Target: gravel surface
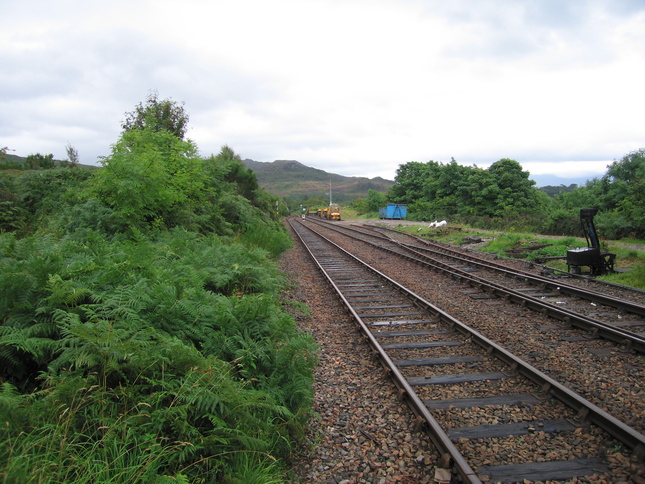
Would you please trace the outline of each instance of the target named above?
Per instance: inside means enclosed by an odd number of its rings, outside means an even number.
[[[307,254],[297,245],[288,251],[281,260],[282,269],[291,276],[294,286],[288,297],[306,304],[310,311],[310,316],[298,316],[299,327],[313,334],[319,347],[319,364],[315,376],[315,411],[318,415],[311,422],[309,433],[310,447],[304,450],[296,463],[293,483],[349,484],[354,483],[428,483],[433,481],[434,467],[438,460],[438,453],[428,444],[426,435],[413,432],[414,414],[399,401],[393,384],[384,377],[384,371],[361,338],[355,325],[324,280],[313,268]]]
[[[394,385],[383,377],[383,370],[361,338],[355,325],[317,271],[313,267],[306,252],[297,245],[282,256],[281,267],[294,283],[288,297],[308,305],[311,315],[297,317],[300,327],[314,336],[320,348],[320,360],[315,379],[315,410],[318,416],[311,422],[309,434],[310,446],[301,452],[295,465],[292,483],[432,483],[439,457],[425,435],[413,432],[414,415],[398,399]],[[376,255],[374,251],[357,243],[357,254],[427,299],[516,353],[551,376],[572,387],[594,403],[643,432],[645,428],[645,361],[641,356],[621,352],[614,344],[597,340],[576,340],[577,332],[544,317],[520,308],[474,300],[462,291],[457,283],[435,273],[422,272],[409,263]],[[645,484],[645,471],[638,468],[618,445],[610,449],[599,449],[599,454],[607,456],[613,467],[610,475],[577,482],[633,482]],[[454,426],[458,426],[459,412],[453,410]],[[481,419],[496,418],[492,410]],[[492,459],[484,456],[479,460],[484,463]],[[558,457],[546,454],[550,460]],[[581,445],[587,445],[581,436]]]

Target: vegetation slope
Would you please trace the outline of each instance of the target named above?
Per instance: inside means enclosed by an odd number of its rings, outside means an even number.
[[[258,188],[256,177],[230,148],[224,147],[219,155],[201,158],[193,142],[184,138],[185,112],[173,102],[152,95],[125,118],[123,131],[99,170],[87,170],[72,163],[0,171],[0,384],[0,481],[8,483],[143,483],[188,482],[268,483],[284,481],[293,449],[302,444],[303,427],[311,410],[315,348],[311,337],[298,331],[292,318],[282,306],[281,292],[286,288],[275,259],[291,242],[275,208],[276,198]]]

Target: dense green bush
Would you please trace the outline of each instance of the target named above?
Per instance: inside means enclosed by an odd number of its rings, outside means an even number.
[[[582,230],[579,215],[579,211],[562,209],[556,209],[549,215],[544,224],[541,232],[545,234],[556,235],[563,235],[576,236],[580,234]]]
[[[0,202],[10,209],[0,221],[0,426],[0,482],[48,483],[281,482],[291,453],[304,439],[304,426],[311,411],[315,346],[311,337],[298,330],[292,317],[282,309],[281,293],[285,284],[274,259],[292,242],[273,208],[275,199],[259,189],[253,173],[242,168],[240,159],[226,146],[219,155],[202,159],[193,143],[154,123],[150,126],[128,126],[99,171],[91,172],[82,168],[26,170],[0,179]]]
[[[602,178],[588,181],[585,186],[563,190],[552,199],[545,193],[534,187],[534,183],[518,162],[510,159],[501,159],[486,169],[458,165],[454,159],[448,164],[432,161],[426,163],[409,162],[399,166],[394,186],[388,191],[388,200],[398,203],[408,203],[408,220],[427,221],[446,219],[454,223],[464,223],[480,229],[533,231],[553,235],[582,235],[579,214],[582,208],[595,208],[599,210],[595,223],[600,233],[609,238],[636,237],[645,239],[645,149],[639,149],[612,163]]]
[[[425,163],[411,162],[402,165],[398,168],[395,183],[388,192],[388,199],[394,202],[409,204],[409,214],[419,220],[430,220],[453,219],[457,217],[485,217],[501,219],[509,217],[543,212],[549,205],[548,196],[534,188],[535,182],[529,179],[529,173],[524,171],[517,161],[505,158],[494,163],[487,169],[459,165],[455,160],[445,164],[433,161]]]
[[[10,446],[0,466],[24,470],[23,457],[39,465],[54,456],[16,456],[16,445],[38,455],[62,429],[88,438],[67,449],[71,454],[102,450],[105,437],[102,432],[87,437],[88,429],[125,427],[110,434],[142,452],[153,443],[170,446],[156,462],[163,472],[177,473],[191,460],[206,455],[218,456],[185,472],[194,478],[206,469],[226,471],[232,451],[248,451],[287,460],[293,440],[299,438],[311,404],[312,392],[313,342],[295,329],[294,320],[281,309],[279,300],[282,278],[265,250],[244,244],[177,229],[151,238],[140,234],[136,240],[108,240],[97,232],[87,231],[81,241],[78,237],[35,236],[18,239],[9,233],[0,237],[2,299],[0,307],[5,322],[0,328],[0,379],[5,381],[7,403],[2,422],[11,422]],[[26,412],[16,414],[10,401],[20,395],[15,388],[31,396],[22,400]],[[76,404],[84,409],[70,421],[59,421],[63,410]],[[143,405],[150,419],[134,419],[134,405]],[[72,402],[82,394],[93,401]],[[144,433],[147,437],[145,445],[135,442]],[[77,394],[76,387],[95,390]],[[37,406],[26,405],[36,396]],[[93,407],[94,400],[107,408]]]

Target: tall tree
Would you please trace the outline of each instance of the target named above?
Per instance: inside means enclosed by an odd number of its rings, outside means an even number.
[[[168,131],[178,138],[183,140],[186,134],[189,117],[184,108],[183,103],[180,105],[170,99],[159,99],[157,91],[152,91],[147,98],[145,104],[140,103],[136,106],[134,111],[125,113],[125,119],[122,123],[122,127],[125,132],[137,129],[141,129],[148,128],[157,131],[164,130]]]
[[[387,198],[385,194],[372,189],[368,189],[368,195],[366,201],[366,207],[367,211],[374,212],[378,212],[379,208],[383,207],[386,204]]]
[[[430,164],[435,163],[431,161],[427,163],[412,161],[399,166],[395,179],[395,184],[389,189],[388,198],[394,202],[399,203],[411,203],[423,197],[424,196],[425,188],[429,178]]]
[[[225,145],[214,159],[214,163],[218,163],[222,172],[224,181],[233,184],[236,188],[237,193],[250,200],[255,201],[255,196],[259,186],[255,173],[251,169],[246,168],[239,155],[234,152],[229,146]]]
[[[75,148],[69,143],[66,146],[66,151],[68,158],[68,162],[73,166],[75,166],[79,164],[79,157],[78,150]]]
[[[35,169],[47,169],[55,167],[55,163],[53,159],[53,154],[42,155],[39,153],[28,155],[26,159],[26,164],[28,168]]]
[[[512,159],[504,158],[492,164],[488,169],[494,180],[498,188],[498,194],[496,202],[496,210],[500,215],[505,211],[512,210],[516,212],[533,211],[537,208],[535,205],[538,199],[538,190],[534,187],[535,182],[529,178],[530,174],[528,171],[524,171],[520,163]]]
[[[147,224],[174,226],[185,222],[182,217],[194,204],[199,204],[205,182],[202,161],[199,157],[196,145],[190,140],[180,140],[167,130],[157,130],[147,128],[126,131],[112,148],[112,153],[102,161],[104,168],[96,174],[94,189],[97,196],[107,205],[115,210],[127,224],[141,227]]]
[[[645,236],[645,147],[624,156],[620,161],[616,161],[609,166],[606,174],[602,179],[604,208],[613,210],[616,220],[616,225],[623,225],[618,232],[621,236],[632,235],[639,237]]]

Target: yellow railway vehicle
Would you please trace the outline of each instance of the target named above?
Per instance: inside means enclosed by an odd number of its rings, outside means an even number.
[[[340,221],[341,219],[340,210],[340,206],[336,205],[332,205],[330,208],[329,215],[328,219],[332,220],[336,220]]]
[[[317,215],[322,218],[330,220],[341,220],[340,206],[336,204],[333,204],[328,207],[319,208],[317,211]]]

